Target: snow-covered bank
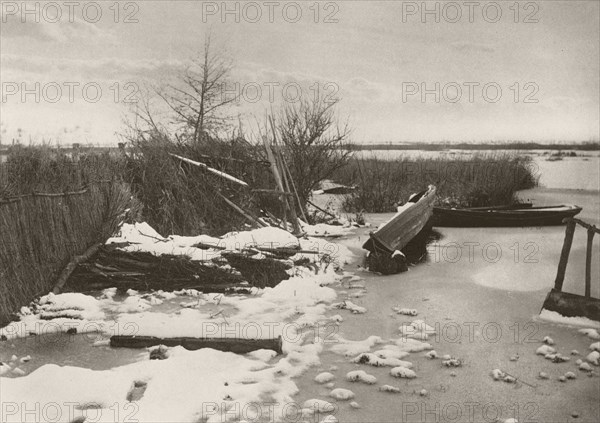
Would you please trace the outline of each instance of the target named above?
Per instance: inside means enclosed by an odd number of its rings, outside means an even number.
[[[196,422],[204,419],[208,422],[220,422],[224,419],[249,418],[254,413],[272,412],[274,417],[283,416],[286,407],[293,403],[293,396],[298,389],[289,377],[305,370],[308,365],[318,361],[318,350],[311,345],[296,347],[288,357],[268,364],[249,355],[244,356],[208,349],[188,351],[180,347],[171,349],[169,358],[165,360],[148,360],[104,371],[96,371],[80,368],[47,364],[28,376],[15,379],[3,379],[2,384],[3,414],[6,422],[32,421],[23,418],[36,418],[40,421],[71,422],[82,415],[95,422]],[[143,396],[132,403],[130,399],[136,386],[144,386]],[[265,397],[272,403],[269,410]]]
[[[322,238],[309,236],[298,238],[286,231],[273,227],[269,227],[246,231],[229,233],[219,238],[203,235],[190,237],[173,235],[164,238],[145,222],[134,224],[123,224],[118,235],[107,240],[107,244],[117,244],[122,251],[135,252],[147,252],[157,255],[182,255],[196,261],[208,261],[220,257],[223,251],[239,251],[255,247],[266,248],[281,248],[311,251],[329,256],[335,263],[342,264],[352,259],[353,255],[347,248],[339,244]],[[339,235],[348,235],[353,232],[353,228],[324,225],[324,229],[318,225],[314,226],[308,225],[304,229],[310,229],[309,234],[327,230],[334,231]],[[306,257],[312,261],[319,261],[321,255],[299,253],[289,258],[294,261]],[[215,247],[204,249],[194,247],[199,244],[209,245]],[[264,255],[258,254],[254,258],[261,259]]]
[[[21,310],[20,320],[0,330],[3,341],[0,345],[2,364],[2,404],[5,422],[19,422],[28,420],[70,422],[82,416],[97,422],[119,422],[134,419],[140,422],[255,420],[258,416],[269,421],[284,421],[292,409],[307,415],[313,414],[315,409],[295,404],[293,397],[299,389],[293,379],[319,363],[324,344],[319,336],[322,327],[339,324],[327,317],[338,295],[333,288],[350,275],[336,272],[343,263],[354,259],[349,249],[339,244],[316,238],[298,239],[284,231],[272,228],[229,234],[223,238],[174,236],[163,238],[147,224],[123,225],[120,235],[108,241],[127,251],[145,251],[154,254],[182,254],[197,260],[209,260],[221,254],[221,249],[202,250],[192,246],[200,242],[233,250],[255,246],[295,248],[323,252],[323,255],[306,254],[312,266],[291,268],[290,277],[272,288],[254,289],[250,295],[230,295],[203,293],[195,290],[139,292],[130,290],[125,294],[112,287],[95,296],[78,293],[48,294]],[[151,360],[147,354],[138,362],[100,371],[46,363],[29,374],[17,370],[16,363],[8,361],[9,344],[17,338],[37,334],[41,336],[57,332],[77,333],[98,332],[103,335],[144,335],[160,337],[201,337],[267,339],[282,336],[284,355],[278,357],[274,351],[261,350],[242,355],[208,349],[188,351],[180,347],[168,348],[165,360]],[[97,341],[91,348],[110,348],[105,341]]]

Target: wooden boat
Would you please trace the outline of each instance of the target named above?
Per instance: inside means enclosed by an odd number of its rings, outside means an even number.
[[[376,252],[382,250],[392,253],[400,250],[406,246],[426,225],[432,215],[435,198],[436,190],[435,186],[430,185],[427,190],[412,195],[406,204],[398,208],[398,212],[393,218],[383,225],[376,232],[371,232],[370,237],[362,247],[371,252]]]
[[[459,209],[453,208],[439,208],[435,207],[433,211],[433,225],[439,227],[512,227],[543,226],[562,225],[563,219],[573,217],[580,212],[583,208],[572,205],[537,207],[528,205],[470,208]]]

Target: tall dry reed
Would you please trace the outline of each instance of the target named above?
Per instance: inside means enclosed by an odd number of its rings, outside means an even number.
[[[438,205],[458,207],[473,207],[499,205],[517,202],[516,191],[536,186],[538,178],[536,168],[531,159],[513,154],[491,153],[493,154],[477,154],[461,158],[454,158],[445,156],[433,157],[416,157],[402,156],[393,160],[386,160],[379,158],[354,158],[349,165],[337,172],[335,176],[338,182],[358,186],[355,195],[348,197],[344,204],[348,212],[389,212],[394,210],[394,205],[407,199],[410,194],[426,189],[430,183],[438,187]]]

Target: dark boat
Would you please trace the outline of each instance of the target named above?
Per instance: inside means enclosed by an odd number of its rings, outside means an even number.
[[[435,186],[430,185],[427,190],[412,195],[406,204],[398,208],[397,214],[390,220],[383,225],[376,231],[371,233],[369,238],[362,247],[371,252],[375,252],[378,250],[384,250],[390,253],[401,250],[423,229],[432,216],[436,190]]]
[[[470,208],[457,209],[455,208],[441,208],[435,207],[433,210],[433,225],[439,227],[512,227],[543,226],[562,225],[563,219],[577,215],[583,208],[571,205],[536,207],[527,204],[525,205]]]

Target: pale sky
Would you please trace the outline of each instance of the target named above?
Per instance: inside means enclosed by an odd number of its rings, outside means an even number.
[[[202,47],[205,33],[210,30],[217,47],[233,60],[233,79],[247,88],[239,103],[229,111],[245,120],[256,121],[272,106],[275,110],[285,100],[283,89],[294,99],[297,84],[314,94],[315,89],[341,97],[340,117],[349,122],[355,142],[466,141],[586,141],[599,139],[600,53],[600,1],[571,1],[427,2],[426,8],[433,12],[423,15],[422,2],[385,1],[287,2],[122,1],[117,9],[112,1],[102,2],[30,2],[27,15],[21,1],[2,1],[0,78],[2,83],[1,116],[4,143],[12,139],[20,127],[25,135],[62,142],[117,143],[114,133],[121,129],[125,97],[146,84],[156,85],[174,76]]]

